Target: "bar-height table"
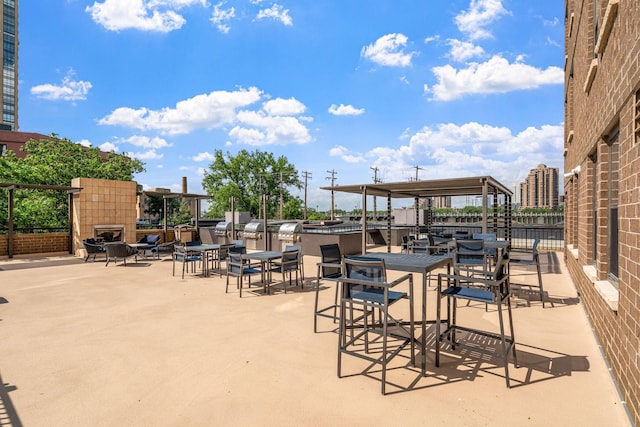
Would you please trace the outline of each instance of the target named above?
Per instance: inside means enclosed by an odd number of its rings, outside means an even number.
[[[452,259],[449,255],[440,256],[436,255],[416,254],[380,253],[368,253],[362,256],[384,260],[386,268],[392,270],[422,274],[422,324],[421,351],[422,375],[426,375],[426,333],[427,315],[426,311],[427,305],[427,279],[430,272],[442,267],[446,267],[449,274],[452,263]]]

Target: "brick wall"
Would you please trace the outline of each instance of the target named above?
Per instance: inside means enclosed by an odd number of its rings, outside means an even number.
[[[43,253],[68,252],[68,233],[38,233],[34,234],[14,234],[14,255],[37,254]],[[0,235],[0,256],[8,256],[8,240],[7,235]]]
[[[640,1],[599,0],[595,2],[567,0],[567,15],[565,23],[565,53],[567,57],[565,72],[565,174],[580,166],[580,174],[565,178],[565,238],[577,251],[566,251],[568,269],[580,294],[635,424],[640,425],[640,143],[636,137],[640,121],[637,92],[640,88]],[[610,278],[612,218],[609,211],[618,202],[618,278]],[[607,301],[597,289],[597,280],[618,289],[617,306]],[[611,156],[610,144],[618,130],[619,159]],[[596,51],[595,15],[602,49]],[[604,15],[618,7],[608,23]],[[617,195],[609,183],[617,183]],[[596,271],[594,278],[584,270]]]
[[[68,253],[68,233],[39,233],[35,234],[14,234],[14,255],[24,255],[46,253],[64,252]],[[152,230],[140,230],[136,231],[136,242],[145,235],[163,235],[163,230],[158,229]],[[8,256],[8,240],[7,235],[0,235],[0,256]],[[174,241],[174,232],[171,228],[167,233],[167,241]],[[83,251],[81,251],[78,256],[84,256]],[[161,237],[161,242],[165,241]],[[82,250],[82,246],[78,249]]]

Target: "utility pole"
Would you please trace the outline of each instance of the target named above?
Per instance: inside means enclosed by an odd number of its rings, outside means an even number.
[[[423,170],[423,168],[418,166],[417,164],[416,166],[412,167],[416,169],[415,180],[416,181],[420,180],[419,179],[419,174],[418,176],[419,170]]]
[[[332,188],[331,193],[331,198],[330,215],[330,219],[332,220],[336,219],[334,217],[334,192]],[[334,187],[336,178],[335,176],[337,173],[336,171],[332,169],[331,171],[326,172],[332,175],[330,177],[326,177],[326,179],[331,181],[331,187]]]
[[[376,165],[376,167],[370,167],[370,169],[374,171],[374,175],[373,180],[374,184],[380,183],[381,179],[378,178],[378,173],[379,169]],[[373,198],[373,221],[377,221],[377,212],[376,201],[377,197],[375,195]],[[366,212],[363,212],[363,215],[366,215]]]
[[[281,171],[279,175],[280,179],[280,202],[279,217],[281,221],[283,218],[283,175]]]
[[[307,171],[303,171],[302,174],[304,178],[304,220],[308,219],[307,218],[307,186],[308,180],[312,177],[311,173]]]

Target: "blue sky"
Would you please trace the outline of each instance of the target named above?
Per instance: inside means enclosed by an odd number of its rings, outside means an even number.
[[[376,167],[378,178],[386,182],[423,179],[491,175],[513,189],[539,163],[562,168],[563,132],[563,3],[556,0],[463,0],[441,1],[411,0],[213,0],[45,0],[19,3],[19,127],[24,132],[56,133],[73,141],[131,155],[145,162],[147,171],[135,177],[146,188],[163,187],[179,191],[182,175],[188,178],[190,192],[202,192],[201,179],[216,148],[235,154],[241,149],[266,151],[285,156],[301,172],[309,172],[308,205],[328,210],[331,194],[318,188],[329,185],[329,171],[335,171],[336,185],[372,183]],[[350,211],[360,203],[359,197],[336,193],[336,207]]]

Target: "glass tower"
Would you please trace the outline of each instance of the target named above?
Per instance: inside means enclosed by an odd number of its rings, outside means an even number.
[[[2,96],[2,116],[0,122],[0,130],[18,130],[18,93],[17,89],[18,75],[18,8],[16,0],[3,0],[0,7],[2,8],[3,48],[1,56],[2,62],[2,85],[0,89],[0,93]]]

